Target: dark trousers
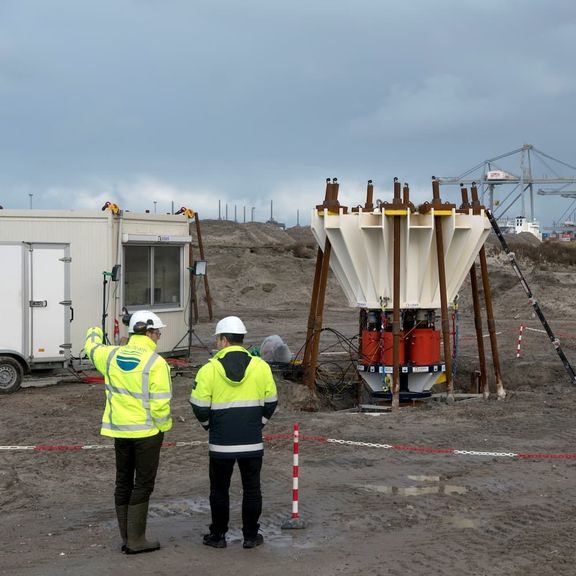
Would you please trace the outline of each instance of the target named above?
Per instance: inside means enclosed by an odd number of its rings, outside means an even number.
[[[115,438],[116,471],[115,502],[116,506],[140,504],[148,501],[153,490],[157,472],[161,447],[165,433],[161,432],[154,436],[143,438]]]
[[[260,480],[260,474],[262,466],[262,456],[257,457],[220,459],[216,458],[210,458],[209,466],[210,488],[210,501],[212,520],[210,531],[216,534],[224,534],[228,531],[229,513],[229,488],[235,462],[237,462],[240,470],[243,490],[242,509],[243,532],[244,538],[253,538],[257,535],[259,526],[258,522],[262,509],[262,498]]]

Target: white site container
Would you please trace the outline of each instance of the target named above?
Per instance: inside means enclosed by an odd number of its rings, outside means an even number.
[[[138,252],[134,247],[155,250],[164,247],[172,247],[170,265],[175,276],[174,285],[176,297],[159,305],[149,304],[127,305],[129,312],[139,309],[149,309],[160,315],[166,327],[158,344],[158,352],[167,353],[187,347],[188,314],[187,307],[190,295],[189,270],[190,222],[184,215],[136,213],[126,212],[115,215],[108,211],[19,210],[2,209],[0,213],[0,243],[36,245],[59,245],[67,247],[69,260],[68,293],[59,300],[71,300],[72,311],[61,305],[58,311],[65,315],[70,337],[54,336],[57,345],[69,343],[71,358],[81,357],[86,330],[91,326],[101,326],[104,306],[104,282],[106,278],[106,332],[112,344],[127,336],[127,329],[121,322],[128,286],[125,271],[135,266],[129,255]],[[23,297],[13,283],[3,281],[0,294],[2,298],[2,318],[6,313],[10,319],[7,333],[20,342],[25,338],[18,317],[13,316]],[[58,267],[47,263],[35,273],[34,296],[29,298],[41,301],[50,299],[41,291],[50,288],[60,273]],[[25,272],[24,263],[15,264],[18,258],[14,249],[2,254],[2,270],[10,270],[10,276],[22,277]],[[153,270],[142,274],[152,277],[147,293],[154,302],[157,292]],[[104,278],[104,272],[111,272],[116,264],[120,266],[120,278],[116,283],[109,277]],[[115,320],[119,325],[120,332],[114,337]],[[10,264],[5,264],[5,258],[9,258]]]
[[[0,334],[0,391],[8,392],[18,388],[24,371],[62,365],[69,359],[70,344],[70,323],[72,310],[70,301],[69,246],[65,244],[11,242],[0,242],[0,260],[6,273],[0,286],[0,316],[4,328]],[[13,362],[8,359],[18,360],[21,369]]]

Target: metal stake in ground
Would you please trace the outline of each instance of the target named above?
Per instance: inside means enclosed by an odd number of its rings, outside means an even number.
[[[516,358],[520,358],[521,354],[521,346],[523,334],[524,326],[523,324],[520,324],[518,338],[517,343],[517,347]]]
[[[299,425],[294,423],[293,430],[293,470],[292,511],[291,518],[283,522],[281,529],[301,529],[306,528],[306,522],[299,517],[298,505],[299,495],[298,489],[299,469]]]

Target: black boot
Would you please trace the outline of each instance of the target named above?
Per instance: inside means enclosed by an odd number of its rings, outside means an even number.
[[[243,548],[248,549],[254,548],[263,544],[264,540],[263,535],[259,533],[260,524],[256,523],[249,526],[250,527],[243,526],[243,533],[244,539],[243,544]]]
[[[248,549],[254,548],[263,544],[264,540],[263,535],[258,533],[255,537],[251,537],[249,538],[245,537],[243,543],[243,548]]]
[[[116,505],[116,512],[119,530],[121,535],[122,543],[121,551],[124,552],[126,551],[127,537],[127,525],[128,505]]]
[[[226,548],[227,542],[224,534],[210,532],[210,533],[203,535],[203,544],[211,547],[218,548]]]
[[[158,541],[147,541],[145,537],[148,508],[149,503],[145,502],[140,504],[128,506],[127,523],[127,539],[126,554],[134,554],[154,551],[159,549],[160,545]]]

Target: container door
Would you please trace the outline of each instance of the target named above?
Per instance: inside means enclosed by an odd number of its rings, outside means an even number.
[[[69,268],[70,259],[68,246],[51,244],[32,244],[30,251],[30,275],[29,302],[31,355],[34,363],[65,361],[68,357],[70,333]]]
[[[13,244],[0,244],[0,259],[3,269],[2,280],[0,284],[0,317],[6,328],[0,334],[0,349],[14,351],[28,358],[28,342],[25,329],[26,319],[26,273],[25,260],[26,254],[25,245],[21,243]]]

